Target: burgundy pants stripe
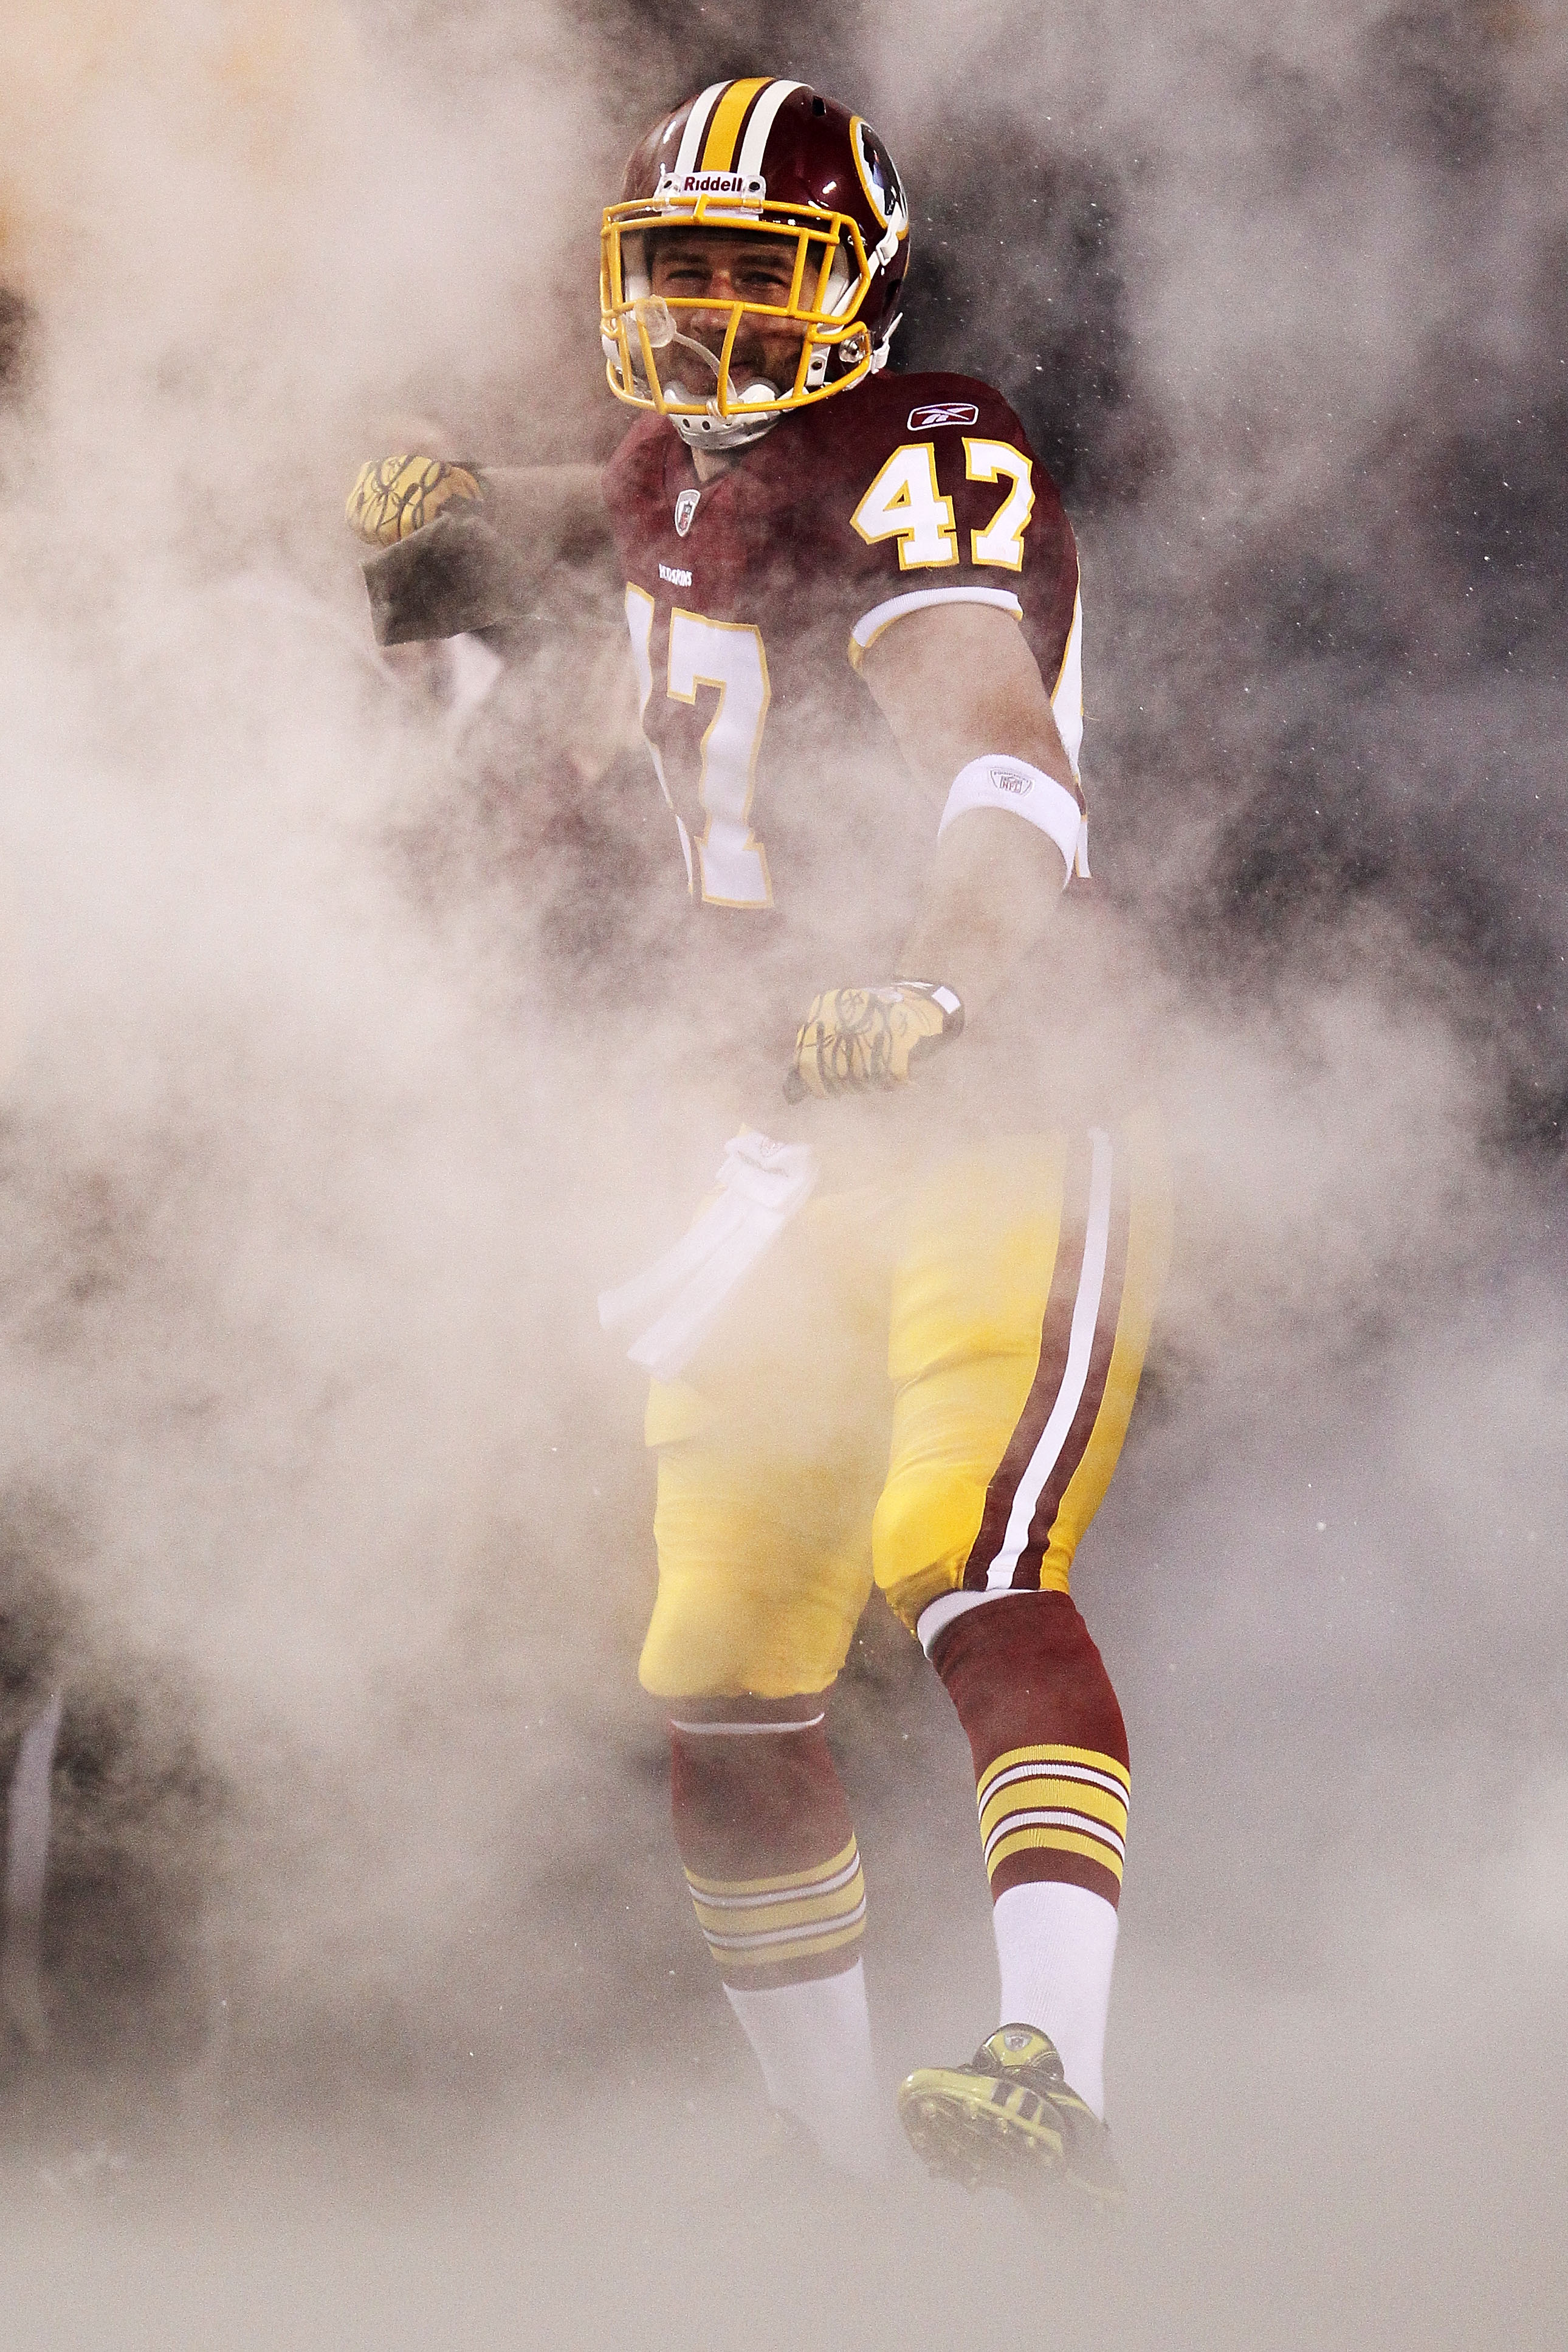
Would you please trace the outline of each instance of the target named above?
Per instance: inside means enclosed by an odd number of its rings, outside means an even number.
[[[1012,1580],[1014,1589],[1038,1591],[1044,1555],[1066,1490],[1081,1462],[1103,1400],[1117,1328],[1126,1265],[1131,1217],[1131,1180],[1124,1152],[1118,1151],[1114,1164],[1111,1218],[1105,1268],[1090,1360],[1083,1393],[1057,1462],[1044,1486],[1030,1524],[1028,1538]]]
[[[984,1590],[989,1565],[1004,1544],[1016,1492],[1033,1457],[1059,1391],[1066,1370],[1073,1311],[1082,1271],[1087,1223],[1090,1146],[1088,1136],[1078,1137],[1069,1153],[1058,1243],[1043,1321],[1038,1365],[1024,1409],[988,1487],[980,1528],[967,1559],[963,1582],[965,1589]],[[1035,1583],[1038,1583],[1038,1557],[1035,1559]]]

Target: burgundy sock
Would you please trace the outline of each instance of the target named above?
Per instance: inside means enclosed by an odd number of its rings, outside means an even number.
[[[700,1926],[726,1984],[758,1990],[833,1975],[851,1967],[858,1957],[866,1908],[865,1887],[854,1832],[822,1724],[745,1723],[740,1701],[734,1722],[672,1725],[672,1809],[677,1840]]]
[[[939,1635],[931,1654],[970,1742],[975,1769],[981,1832],[994,1900],[1010,1887],[1033,1881],[1057,1881],[1080,1885],[1117,1906],[1121,1889],[1130,1785],[1127,1739],[1121,1712],[1100,1657],[1070,1597],[1055,1591],[1011,1593],[959,1614]]]

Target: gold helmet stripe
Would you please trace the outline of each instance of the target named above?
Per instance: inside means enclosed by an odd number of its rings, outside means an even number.
[[[743,119],[753,100],[767,87],[772,76],[731,81],[712,114],[700,167],[703,172],[729,172],[731,168]]]

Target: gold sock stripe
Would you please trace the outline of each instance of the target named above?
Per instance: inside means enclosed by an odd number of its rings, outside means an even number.
[[[1006,1751],[979,1777],[977,1808],[985,1864],[992,1874],[1007,1857],[1026,1850],[1053,1850],[1080,1856],[1106,1868],[1120,1883],[1123,1869],[1131,1776],[1118,1759],[1100,1753],[1056,1743]]]
[[[739,1881],[707,1879],[687,1870],[685,1875],[695,1898],[700,1895],[726,1903],[776,1895],[791,1890],[814,1886],[858,1864],[858,1847],[853,1832],[845,1846],[830,1860],[795,1873],[764,1878]]]
[[[720,1936],[742,1935],[764,1936],[803,1922],[818,1921],[842,1914],[863,1895],[863,1879],[858,1863],[854,1869],[818,1890],[809,1890],[786,1898],[763,1901],[763,1907],[732,1906],[693,1895],[694,1908],[705,1933]]]
[[[1085,1837],[1117,1856],[1117,1868],[1126,1860],[1126,1828],[1117,1829],[1070,1804],[1007,1804],[1006,1811],[995,1815],[979,1843],[985,1847],[985,1868],[1003,1839],[1020,1830],[1039,1830],[1040,1835],[1058,1830],[1070,1837]]]
[[[1030,1774],[1003,1783],[978,1810],[982,1839],[988,1845],[1001,1822],[1022,1813],[1051,1815],[1081,1823],[1121,1848],[1125,1837],[1128,1814],[1126,1801],[1096,1784],[1084,1784],[1067,1778]]]
[[[704,1932],[713,1936],[766,1939],[769,1935],[789,1931],[797,1926],[818,1923],[845,1916],[865,1898],[863,1875],[858,1858],[850,1869],[826,1881],[785,1896],[735,1904],[693,1894],[694,1907]]]
[[[858,1937],[863,1931],[866,1906],[863,1895],[852,1912],[842,1918],[791,1928],[766,1935],[738,1937],[704,1933],[710,1951],[733,1965],[765,1966],[785,1959],[796,1959],[837,1948]]]
[[[1050,1760],[1011,1765],[1004,1771],[989,1773],[977,1792],[977,1803],[982,1810],[994,1803],[1006,1790],[1029,1784],[1050,1784],[1066,1791],[1069,1800],[1080,1800],[1101,1817],[1112,1821],[1128,1808],[1128,1792],[1122,1783],[1105,1773],[1079,1765]]]
[[[786,1885],[756,1881],[717,1883],[688,1877],[699,1924],[712,1952],[730,1964],[762,1966],[809,1957],[841,1947],[862,1934],[866,1907],[865,1884],[854,1838],[836,1858],[811,1873],[792,1874]]]
[[[723,1923],[721,1914],[743,1915],[753,1918],[799,1907],[803,1902],[827,1900],[851,1884],[860,1866],[857,1853],[839,1872],[783,1893],[700,1891],[693,1886],[693,1900],[700,1916],[711,1912],[719,1925]],[[743,1925],[742,1918],[736,1916],[731,1924]]]
[[[1124,1863],[1120,1849],[1110,1847],[1098,1838],[1066,1830],[1036,1825],[1012,1829],[987,1850],[985,1858],[988,1874],[994,1877],[998,1867],[1013,1854],[1027,1850],[1048,1850],[1073,1853],[1100,1865],[1121,1885]]]
[[[1059,1773],[1095,1781],[1115,1790],[1125,1803],[1131,1793],[1130,1771],[1117,1759],[1102,1752],[1055,1743],[1017,1748],[996,1758],[979,1777],[976,1798],[982,1806],[999,1778],[1021,1766],[1048,1766]]]

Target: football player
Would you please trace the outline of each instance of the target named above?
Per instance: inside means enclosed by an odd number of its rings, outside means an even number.
[[[639,1673],[670,1714],[674,1827],[698,1918],[773,2099],[843,2169],[874,2172],[882,2156],[859,1948],[868,1902],[855,1834],[825,1734],[825,1704],[875,1582],[921,1643],[970,1739],[1001,1973],[999,2025],[968,2063],[922,2067],[899,2093],[903,2124],[931,2168],[969,2182],[1067,2183],[1100,2201],[1120,2193],[1103,2126],[1103,2052],[1130,1792],[1127,1735],[1107,1672],[1068,1592],[1073,1553],[1110,1479],[1132,1406],[1166,1247],[1168,1214],[1157,1141],[1146,1119],[1055,1130],[1035,1079],[1040,1038],[1070,1024],[1070,974],[1046,936],[1089,871],[1079,774],[1081,616],[1075,541],[1058,497],[1006,402],[981,381],[889,373],[909,253],[910,211],[892,160],[867,121],[797,81],[761,77],[716,83],[662,120],[637,146],[603,223],[601,309],[609,390],[639,414],[605,471],[502,476],[405,456],[365,467],[349,500],[361,536],[393,551],[366,564],[384,634],[415,573],[405,541],[482,528],[548,562],[571,530],[615,548],[651,761],[670,812],[693,1021],[731,1076],[737,1105],[797,1139],[738,1137],[721,1176],[731,1189],[637,1297],[674,1304],[632,1353],[655,1370],[647,1434],[658,1457],[658,1587]]]

